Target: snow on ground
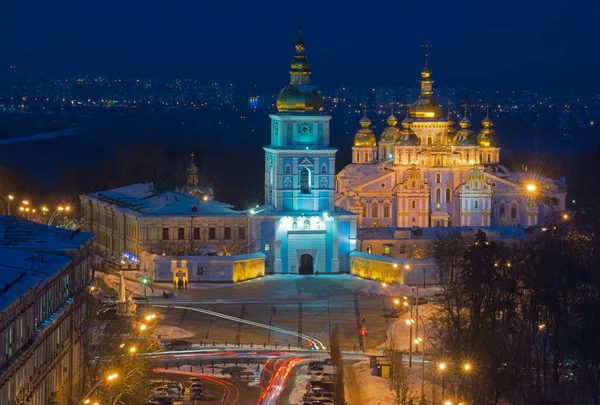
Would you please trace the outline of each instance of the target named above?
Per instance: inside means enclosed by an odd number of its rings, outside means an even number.
[[[183,339],[188,338],[194,336],[194,333],[188,331],[182,328],[171,326],[157,325],[155,332],[159,339]]]
[[[119,276],[113,274],[109,274],[98,271],[96,271],[96,274],[103,279],[106,284],[117,291],[119,290],[120,278]],[[133,295],[144,295],[144,287],[139,283],[129,280],[125,279],[126,291]],[[154,297],[161,297],[163,289],[154,288],[154,292],[147,286],[146,291],[147,296]]]
[[[294,387],[287,402],[291,405],[304,404],[304,402],[302,399],[303,395],[307,393],[306,384],[311,380],[311,376],[308,373],[308,365],[303,365],[299,370],[296,376],[294,383]]]
[[[359,290],[359,294],[370,296],[391,296],[395,297],[404,296],[416,296],[416,286],[403,285],[396,283],[388,283],[372,280],[366,280],[364,281],[370,284]],[[419,287],[419,295],[430,296],[438,292],[440,288],[433,286],[431,286],[424,289]]]
[[[361,392],[363,400],[368,404],[395,404],[395,398],[389,387],[388,380],[377,376],[371,375],[372,371],[369,367],[369,360],[355,363],[352,367],[352,371],[354,372],[356,381],[360,381],[359,388]]]
[[[295,351],[302,350],[306,350],[305,348],[299,347],[292,345],[280,345],[268,344],[264,346],[261,344],[253,344],[252,346],[249,344],[245,344],[237,345],[232,343],[226,346],[222,343],[216,342],[215,346],[212,345],[212,341],[206,341],[205,344],[195,343],[191,345],[194,350],[201,349],[211,349],[216,348],[221,349],[225,348],[246,349],[261,349],[266,348],[271,349],[290,350]]]
[[[193,366],[185,364],[185,360],[182,360],[182,364],[179,364],[179,370],[177,365],[170,365],[167,370],[163,366],[155,371],[177,371],[221,378],[232,378],[232,372],[238,379],[238,375],[242,375],[241,379],[245,380],[247,375],[249,383],[254,382],[254,372],[257,368],[257,363],[250,362],[249,364],[240,362],[236,365],[235,363],[226,363],[215,361],[213,362],[214,366],[208,361],[203,361],[203,366],[193,365]]]

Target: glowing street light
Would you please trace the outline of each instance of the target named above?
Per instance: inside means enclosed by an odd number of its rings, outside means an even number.
[[[106,377],[107,381],[111,382],[113,381],[119,377],[119,374],[118,373],[114,373],[112,374],[111,374]]]
[[[463,369],[466,373],[467,372],[471,371],[471,367],[470,363],[466,363],[463,365]]]
[[[129,352],[132,354],[134,354],[137,350],[138,349],[134,346],[133,346],[129,348]]]
[[[526,185],[526,190],[529,192],[535,192],[536,190],[536,185],[532,183],[530,183]]]
[[[147,325],[143,324],[141,324],[139,328],[140,331],[145,331],[147,329]]]
[[[446,368],[446,364],[444,363],[440,363],[438,366],[439,370],[444,371]]]
[[[399,305],[400,303],[399,299],[394,299],[394,305]]]

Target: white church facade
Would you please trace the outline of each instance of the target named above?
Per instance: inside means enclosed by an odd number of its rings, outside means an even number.
[[[352,163],[342,169],[336,177],[336,205],[359,215],[359,228],[392,228],[530,226],[541,225],[552,213],[565,211],[566,185],[564,179],[554,180],[535,173],[512,172],[500,163],[500,149],[492,121],[489,116],[484,119],[479,133],[473,132],[465,111],[458,130],[453,127],[453,121],[435,101],[431,69],[426,65],[421,71],[421,85],[420,98],[409,107],[401,129],[397,127],[398,121],[393,114],[387,119],[388,127],[383,130],[378,142],[370,127],[371,122],[365,115],[360,121],[361,127],[355,136],[352,151]]]

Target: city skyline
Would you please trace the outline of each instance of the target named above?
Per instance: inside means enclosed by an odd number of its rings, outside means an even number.
[[[415,73],[424,63],[422,44],[427,40],[432,44],[430,63],[438,85],[459,86],[483,86],[492,83],[500,87],[512,86],[517,88],[546,86],[554,88],[597,87],[600,83],[579,72],[598,68],[600,57],[592,52],[592,31],[599,29],[592,25],[591,17],[598,6],[591,3],[567,8],[567,2],[558,1],[540,6],[539,1],[522,4],[512,2],[499,9],[491,5],[465,4],[454,7],[433,1],[424,11],[417,5],[384,4],[370,8],[351,2],[342,10],[331,4],[309,3],[300,13],[291,1],[270,8],[241,3],[233,5],[238,11],[233,17],[226,9],[232,5],[177,5],[171,8],[160,8],[157,3],[134,3],[97,9],[81,5],[53,9],[38,3],[38,17],[26,22],[21,16],[27,15],[18,3],[9,5],[7,22],[1,28],[5,37],[14,39],[0,44],[0,64],[47,70],[55,74],[99,74],[121,76],[207,78],[211,81],[228,81],[273,86],[285,79],[285,62],[290,54],[290,39],[296,35],[298,13],[305,21],[304,37],[311,54],[311,63],[316,68],[313,80],[323,86],[338,85],[343,83],[409,85],[416,81]]]

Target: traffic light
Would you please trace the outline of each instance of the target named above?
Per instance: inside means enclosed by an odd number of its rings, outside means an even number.
[[[309,349],[311,350],[315,350],[315,346],[313,342],[311,340],[309,343]]]
[[[142,277],[142,284],[148,284],[148,280],[149,282],[148,278],[144,277],[143,279]]]
[[[367,329],[368,328],[365,327],[361,328],[360,333],[361,336],[364,337],[367,335]]]

